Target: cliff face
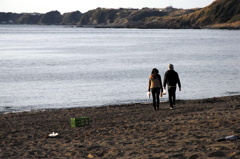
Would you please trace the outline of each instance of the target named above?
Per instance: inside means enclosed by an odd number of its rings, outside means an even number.
[[[23,14],[9,13],[11,12],[7,13],[0,12],[0,24],[3,23],[1,24],[10,23],[16,23],[16,20],[22,16],[25,16]]]
[[[62,16],[61,16],[60,12],[56,11],[51,11],[53,12],[49,12],[43,15],[40,20],[39,23],[40,24],[44,24],[48,25],[53,24],[60,24],[62,20]]]
[[[77,11],[74,12],[66,13],[63,14],[61,24],[66,25],[74,25],[78,23],[81,18],[83,14],[81,12]]]
[[[111,9],[97,8],[96,10],[92,10],[84,14],[81,19],[78,23],[80,25],[96,25],[104,27],[104,26],[109,27],[125,27],[131,25],[135,26],[136,25],[144,25],[144,19],[148,17],[158,16],[159,17],[167,15],[167,12],[163,11],[159,11],[158,9],[149,9],[147,8],[139,10],[137,9]]]
[[[97,8],[97,9],[89,11],[83,15],[81,19],[78,23],[80,25],[104,25],[113,23],[117,18],[120,13],[120,11],[115,9],[111,9]]]
[[[18,24],[38,24],[42,16],[41,14],[23,14],[20,16],[16,15],[13,17],[16,17],[14,21],[12,21]]]
[[[15,13],[0,13],[0,23],[5,24],[32,24],[51,25],[62,25],[60,24],[69,25],[74,25],[78,22],[80,21],[82,15],[79,11],[67,13],[65,13],[62,15],[57,11],[52,11],[45,14],[33,13],[23,13],[19,14]]]
[[[233,28],[240,29],[240,0],[215,0],[212,4],[204,8],[200,9],[199,8],[186,10],[169,7],[160,10],[158,9],[154,9],[144,8],[140,10],[138,9],[112,9],[98,8],[94,10],[91,10],[85,13],[84,14],[78,11],[68,13],[64,13],[62,16],[58,11],[52,11],[45,14],[32,13],[30,14],[24,13],[20,14],[12,13],[0,13],[0,23],[27,24],[33,24],[56,25],[89,25],[97,27],[117,27],[140,28]]]

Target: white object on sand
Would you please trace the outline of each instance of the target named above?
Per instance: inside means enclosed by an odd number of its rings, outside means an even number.
[[[47,135],[50,137],[54,137],[58,136],[58,133],[52,132],[54,133]]]
[[[240,137],[239,136],[235,136],[233,135],[231,136],[227,136],[223,138],[216,140],[219,141],[235,141],[239,139],[240,139]]]

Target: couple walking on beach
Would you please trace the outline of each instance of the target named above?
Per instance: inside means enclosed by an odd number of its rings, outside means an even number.
[[[162,87],[162,82],[161,77],[159,73],[158,69],[154,68],[153,69],[149,78],[149,82],[148,91],[152,93],[153,105],[153,106],[155,110],[159,110],[160,95],[163,91],[163,87],[166,91],[166,84],[168,87],[168,95],[169,99],[170,109],[172,109],[175,107],[176,91],[176,86],[178,83],[179,91],[181,91],[181,85],[180,80],[178,74],[174,69],[174,66],[171,64],[168,65],[168,69],[165,73],[163,82],[163,86]]]

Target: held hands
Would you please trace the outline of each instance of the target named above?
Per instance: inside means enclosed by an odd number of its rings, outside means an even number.
[[[181,91],[181,88],[179,86],[179,91]],[[164,90],[166,90],[166,87],[164,87]]]

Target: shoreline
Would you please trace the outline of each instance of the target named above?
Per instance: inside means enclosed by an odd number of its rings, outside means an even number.
[[[148,105],[152,103],[152,97],[151,99],[150,97],[149,102],[142,102],[130,103],[114,104],[109,104],[96,106],[92,106],[74,107],[58,108],[51,108],[35,109],[21,110],[5,111],[0,111],[0,115],[3,114],[9,114],[31,112],[40,112],[49,111],[60,110],[71,109],[80,108],[78,109],[85,108],[90,108],[107,107],[116,106],[133,105],[139,104],[142,105]],[[240,96],[240,94],[234,94],[232,95],[227,95],[216,97],[203,98],[195,99],[176,99],[176,101],[189,101],[200,100],[220,98],[235,96]],[[166,98],[169,96],[166,96],[164,102],[162,98],[160,101],[160,103],[168,103],[168,99]],[[10,106],[9,108],[11,108]]]
[[[233,158],[240,158],[240,140],[232,142],[228,141],[221,142],[217,142],[217,139],[227,136],[240,134],[239,120],[240,110],[240,95],[231,96],[210,98],[193,100],[177,100],[176,109],[170,111],[168,102],[160,103],[160,111],[154,111],[151,104],[141,104],[139,103],[93,107],[58,109],[40,111],[0,114],[0,158],[153,158],[205,158],[212,157]],[[76,118],[78,117],[89,117],[91,121],[91,126],[72,128],[70,125],[70,118]],[[59,133],[58,138],[48,138],[48,135],[53,132]]]
[[[116,25],[76,25],[67,25],[59,24],[51,25],[52,26],[59,26],[73,28],[90,28],[101,29],[99,28],[108,29],[161,29],[168,30],[172,29],[177,30],[175,29],[184,30],[189,29],[189,30],[193,29],[191,30],[240,30],[240,26],[235,26],[232,24],[222,23],[224,24],[218,24],[201,27],[158,27],[140,26],[134,26]],[[22,25],[27,26],[25,25],[34,26],[49,26],[49,25],[39,24],[0,24],[0,26],[9,25],[16,26],[20,26]]]

